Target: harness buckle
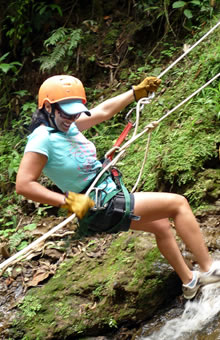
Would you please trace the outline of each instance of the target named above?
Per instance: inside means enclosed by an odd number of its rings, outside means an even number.
[[[92,188],[91,192],[93,191],[95,192],[94,203],[95,201],[95,206],[90,209],[94,211],[100,210],[104,210],[107,206],[107,204],[103,205],[102,204],[102,192],[106,194],[108,193],[103,189],[97,187],[93,187],[95,188]]]

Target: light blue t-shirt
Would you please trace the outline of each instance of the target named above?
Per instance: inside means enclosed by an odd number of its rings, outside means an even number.
[[[61,132],[53,132],[53,129],[42,125],[35,129],[28,137],[28,142],[25,149],[25,152],[36,152],[45,155],[48,159],[47,163],[42,172],[55,183],[63,192],[70,191],[76,192],[78,193],[82,191],[90,185],[100,170],[102,166],[101,162],[97,160],[96,153],[96,149],[94,144],[85,138],[85,137],[78,129],[74,123],[72,123],[67,133]],[[98,187],[104,188],[106,192],[110,192],[116,188],[114,181],[109,177]]]

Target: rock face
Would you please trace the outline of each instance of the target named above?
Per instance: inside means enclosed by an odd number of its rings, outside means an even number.
[[[181,285],[179,279],[158,251],[153,237],[149,233],[127,232],[119,235],[109,236],[107,242],[104,237],[100,237],[97,242],[91,241],[91,245],[83,250],[72,259],[63,262],[53,278],[40,288],[31,289],[21,304],[18,318],[16,323],[10,331],[12,339],[21,339],[24,335],[29,339],[65,339],[69,337],[78,339],[84,335],[98,335],[128,323],[131,325],[151,317],[155,311],[163,304],[179,294]]]
[[[181,282],[157,249],[154,237],[150,233],[135,232],[131,231],[117,235],[99,236],[88,240],[84,243],[79,240],[79,250],[73,257],[62,262],[55,275],[42,286],[29,290],[19,307],[17,318],[9,332],[12,339],[22,339],[25,335],[25,339],[79,339],[85,336],[99,336],[124,325],[131,327],[153,316],[155,311],[181,293]],[[219,257],[220,243],[220,204],[219,200],[211,209],[196,214],[207,244],[214,257]],[[191,265],[196,264],[189,251],[179,242],[187,262]]]
[[[220,251],[220,200],[217,200],[214,205],[208,210],[200,212],[196,215],[201,227],[205,240],[207,245],[210,250],[218,255]]]

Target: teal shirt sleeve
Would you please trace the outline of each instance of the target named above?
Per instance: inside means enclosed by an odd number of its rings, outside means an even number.
[[[45,126],[40,126],[32,132],[33,133],[28,136],[28,141],[24,151],[25,153],[28,152],[34,152],[42,154],[48,157],[49,159],[49,150],[50,144],[49,133],[48,128],[43,127]]]

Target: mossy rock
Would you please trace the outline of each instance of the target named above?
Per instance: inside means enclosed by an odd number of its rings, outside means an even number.
[[[149,233],[129,232],[117,235],[118,237],[113,236],[110,245],[106,248],[102,257],[90,256],[95,252],[90,253],[82,252],[73,258],[63,262],[56,274],[44,286],[30,290],[19,307],[17,319],[10,329],[12,339],[21,339],[21,333],[24,339],[66,339],[70,336],[79,339],[80,336],[97,335],[111,330],[127,323],[132,324],[140,322],[152,316],[159,307],[180,293],[180,282],[176,275],[160,253],[157,248],[153,237]]]
[[[205,204],[209,204],[214,202],[218,200],[220,196],[220,169],[206,169],[197,176],[197,180],[191,185],[189,189],[186,190],[184,194],[185,194],[193,204],[196,208],[201,201]]]

